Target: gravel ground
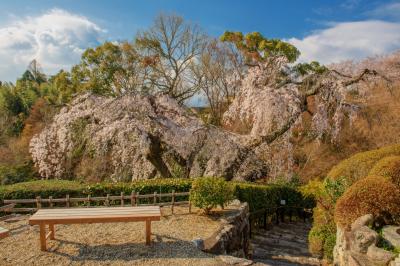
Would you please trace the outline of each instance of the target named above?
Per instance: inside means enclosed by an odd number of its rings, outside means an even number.
[[[211,235],[219,226],[217,217],[212,218],[195,214],[188,214],[188,207],[177,207],[175,214],[171,215],[169,208],[162,208],[163,217],[160,222],[152,222],[152,245],[148,247],[145,243],[145,222],[90,224],[68,225],[56,225],[56,240],[47,240],[48,252],[41,252],[39,245],[39,226],[30,226],[26,223],[29,216],[25,216],[23,220],[12,223],[0,222],[0,226],[11,230],[11,236],[0,241],[0,265],[225,265],[216,256],[199,251],[191,244],[191,240],[198,238],[205,238]]]

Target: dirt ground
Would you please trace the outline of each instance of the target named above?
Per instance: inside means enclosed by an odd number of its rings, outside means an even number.
[[[216,256],[204,253],[195,248],[190,241],[196,238],[205,238],[211,235],[219,226],[219,219],[215,217],[208,217],[196,214],[197,210],[192,214],[188,214],[188,207],[177,207],[173,216],[168,208],[162,208],[163,217],[160,222],[152,222],[152,246],[145,246],[145,222],[92,224],[66,225],[56,225],[56,240],[47,240],[48,252],[40,252],[39,241],[39,226],[28,226],[29,215],[25,215],[22,220],[12,223],[0,222],[0,227],[8,228],[11,232],[10,237],[0,240],[0,265],[225,265]]]

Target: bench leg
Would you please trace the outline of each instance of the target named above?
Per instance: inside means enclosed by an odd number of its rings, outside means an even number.
[[[55,228],[54,224],[49,224],[49,231],[51,232],[50,235],[50,239],[53,240],[55,239]]]
[[[148,220],[146,222],[146,245],[150,245],[151,241],[151,222],[152,221]]]
[[[40,226],[40,245],[41,251],[45,251],[47,250],[46,245],[46,228],[44,223],[41,223]]]

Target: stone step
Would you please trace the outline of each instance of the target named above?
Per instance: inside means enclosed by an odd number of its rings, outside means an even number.
[[[308,251],[308,246],[304,243],[300,243],[292,241],[281,240],[273,239],[261,239],[261,238],[257,240],[252,242],[254,247],[269,248],[279,248],[285,250],[295,251],[305,253],[309,252]]]
[[[308,230],[298,229],[294,228],[290,229],[291,228],[276,228],[274,227],[271,231],[275,232],[273,233],[284,234],[291,234],[295,233],[301,235],[305,235],[310,231]]]
[[[260,259],[258,260],[253,260],[256,262],[264,264],[262,265],[271,266],[298,266],[298,264],[296,263],[287,262],[271,259]]]
[[[321,265],[320,260],[316,258],[311,257],[308,250],[308,233],[310,229],[310,224],[296,223],[280,223],[279,225],[275,225],[269,230],[259,230],[255,231],[251,239],[251,242],[253,246],[253,257],[254,261],[267,265],[280,266],[307,265]]]
[[[275,242],[276,241],[282,240],[283,241],[295,242],[299,244],[306,245],[307,245],[307,237],[303,237],[290,235],[283,235],[267,234],[255,233],[257,234],[253,234],[252,239],[254,242],[258,242],[260,240],[264,239],[268,239]]]
[[[309,257],[310,255],[307,249],[295,248],[290,248],[283,246],[276,245],[274,246],[262,246],[255,244],[253,244],[253,256],[259,258],[269,258],[273,256],[296,256]]]
[[[318,266],[322,265],[320,261],[316,259],[299,258],[295,259],[291,257],[291,258],[282,257],[280,258],[270,258],[272,259],[264,258],[265,259],[256,258],[252,259],[256,262],[262,263],[266,265],[277,266],[297,266],[301,265],[306,266]]]

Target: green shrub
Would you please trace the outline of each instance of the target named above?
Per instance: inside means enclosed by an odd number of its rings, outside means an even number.
[[[73,181],[63,180],[39,180],[37,181],[32,181],[13,184],[12,185],[0,186],[0,199],[31,199],[40,196],[43,198],[47,198],[51,196],[55,198],[65,197],[66,194],[70,194],[70,196],[80,196],[85,187],[81,183]]]
[[[314,226],[310,231],[308,236],[309,246],[309,250],[311,254],[318,257],[322,257],[330,262],[334,261],[333,260],[333,250],[336,243],[336,229],[329,224],[327,225],[323,225],[318,227]]]
[[[335,220],[342,228],[348,228],[357,218],[366,214],[372,214],[376,220],[382,224],[395,223],[400,223],[400,190],[391,182],[384,178],[371,176],[360,180],[355,183],[342,195],[337,202],[335,210]]]
[[[133,190],[137,193],[144,194],[151,194],[155,192],[160,193],[170,193],[174,190],[176,192],[188,192],[192,186],[192,179],[185,179],[173,178],[163,179],[152,179],[136,181],[129,183],[125,182],[117,183],[101,183],[89,184],[85,187],[84,194],[99,195],[103,195],[108,194],[113,195],[117,195],[123,192],[126,194],[130,194]]]
[[[1,185],[7,185],[22,182],[28,181],[33,179],[35,171],[34,171],[32,162],[27,162],[25,163],[16,165],[8,166],[0,166],[0,181]]]
[[[54,198],[63,198],[67,193],[72,197],[85,197],[89,195],[93,196],[118,195],[123,191],[127,196],[133,191],[142,194],[162,193],[179,192],[189,192],[192,186],[193,179],[172,179],[153,179],[136,181],[129,183],[101,183],[85,184],[77,181],[57,180],[41,180],[19,183],[11,185],[0,186],[0,199],[31,199],[40,196],[45,199],[51,196]],[[294,206],[308,208],[313,208],[315,204],[313,198],[309,196],[305,197],[293,186],[281,184],[279,185],[260,185],[252,183],[242,182],[227,182],[233,186],[235,197],[243,202],[248,202],[251,211],[268,208],[274,208],[280,205],[280,199],[286,200],[288,206]],[[179,200],[187,200],[187,196],[180,196]],[[171,200],[167,198],[164,200]]]
[[[206,177],[196,179],[192,184],[192,187],[190,195],[190,199],[194,206],[201,208],[207,214],[214,208],[218,206],[222,208],[230,201],[234,199],[234,188],[231,183],[227,182],[222,178]]]
[[[298,189],[292,186],[283,184],[277,185],[262,185],[251,183],[240,182],[236,182],[235,194],[238,199],[243,202],[248,202],[251,211],[268,208],[274,208],[280,206],[280,201],[285,200],[287,206],[295,207],[308,208],[312,209],[315,205],[313,196],[308,196],[304,197]]]
[[[325,239],[320,229],[316,227],[312,227],[308,235],[308,246],[310,253],[314,256],[318,257],[322,257],[323,255],[323,248]]]
[[[347,186],[347,179],[343,178],[332,179],[326,178],[323,182],[315,180],[311,181],[300,189],[304,195],[314,195],[317,205],[313,212],[313,226],[309,234],[309,249],[312,254],[323,257],[328,261],[332,261],[333,257],[333,249],[336,239],[336,226],[334,222],[334,210],[336,202],[344,192]]]
[[[400,143],[395,145],[387,146],[382,148],[365,152],[358,153],[345,160],[342,161],[338,164],[332,168],[328,174],[328,177],[332,179],[336,179],[341,177],[345,177],[349,180],[348,184],[349,186],[356,181],[367,176],[376,163],[383,158],[388,156],[399,155],[400,157]]]
[[[333,261],[333,251],[336,244],[336,233],[335,233],[330,230],[326,233],[325,237],[324,246],[323,248],[324,252],[324,258],[331,262]]]
[[[319,206],[314,209],[313,220],[313,226],[310,231],[308,236],[309,242],[309,249],[310,253],[316,256],[323,257],[329,261],[332,261],[333,257],[333,248],[335,244],[336,238],[336,226],[334,223],[333,218],[331,214],[327,212]]]
[[[76,181],[58,180],[41,180],[19,183],[11,185],[0,186],[0,199],[24,199],[34,198],[39,195],[43,198],[48,198],[49,196],[58,197],[65,197],[66,194],[76,197],[89,195],[93,196],[118,195],[122,192],[128,195],[133,191],[142,194],[151,194],[155,192],[160,193],[170,193],[173,189],[177,192],[188,192],[191,187],[191,180],[187,179],[152,179],[127,183],[106,183],[84,184]]]
[[[382,159],[376,163],[369,173],[370,176],[381,176],[389,179],[393,183],[400,188],[400,156],[389,156]]]

